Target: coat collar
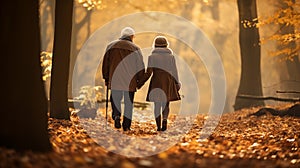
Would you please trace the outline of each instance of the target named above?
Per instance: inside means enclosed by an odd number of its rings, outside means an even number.
[[[126,40],[132,42],[131,38],[128,36],[124,36],[119,39],[121,40]]]
[[[155,47],[157,48],[153,48],[155,49],[151,52],[154,53],[163,53],[172,54],[172,50],[169,48],[161,48]]]

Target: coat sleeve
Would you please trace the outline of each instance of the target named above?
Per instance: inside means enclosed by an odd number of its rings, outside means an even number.
[[[137,63],[136,61],[137,68],[136,66],[137,70],[137,75],[136,73],[137,81],[137,88],[141,88],[144,84],[143,80],[144,78],[145,70],[145,66],[143,61],[143,57],[141,52],[139,48],[137,51]]]
[[[109,54],[109,50],[106,50],[103,60],[102,69],[102,74],[103,78],[107,84],[108,81],[109,83],[109,68],[110,70],[109,66],[110,68],[109,64],[110,66]]]
[[[151,56],[149,56],[148,60],[148,64],[146,72],[144,76],[144,81],[146,82],[150,77],[153,72],[153,66],[154,68],[153,61],[153,60]]]
[[[148,59],[148,65],[146,71],[143,75],[140,81],[140,84],[142,85],[146,84],[145,83],[150,77],[153,72],[153,61],[151,55]]]
[[[179,84],[179,81],[177,68],[175,58],[174,56],[170,57],[172,58],[171,62],[172,66],[172,75],[175,79],[175,83],[178,84]]]

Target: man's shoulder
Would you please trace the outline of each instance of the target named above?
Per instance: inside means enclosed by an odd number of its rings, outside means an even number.
[[[108,45],[109,50],[110,49],[114,49],[115,48],[120,49],[124,49],[128,50],[135,51],[140,49],[137,45],[130,41],[126,40],[116,40],[112,42]]]
[[[113,46],[117,43],[119,42],[119,40],[115,40],[111,42],[107,45],[107,48],[111,48]]]

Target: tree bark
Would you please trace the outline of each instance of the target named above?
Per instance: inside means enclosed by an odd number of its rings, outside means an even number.
[[[52,51],[53,45],[53,43],[52,38],[53,40],[54,18],[55,0],[46,0],[48,1],[44,1],[41,5],[40,3],[40,19],[41,43],[41,50],[44,51]]]
[[[50,117],[59,119],[63,119],[70,120],[70,113],[68,107],[68,86],[69,66],[70,58],[71,38],[72,30],[73,0],[57,0],[55,7],[55,26],[54,39],[53,56],[52,65],[50,93]]]
[[[87,34],[85,38],[86,41],[90,36],[91,34],[91,29],[90,27],[93,10],[87,10],[86,8],[82,7],[80,8],[85,8],[82,10],[85,10],[85,14],[84,18],[77,23],[74,20],[73,27],[72,37],[71,46],[70,67],[69,78],[68,92],[68,96],[69,98],[73,98],[72,92],[73,90],[73,84],[72,86],[74,72],[76,72],[75,67],[76,60],[80,50],[81,49],[77,48],[77,42],[79,33],[84,27],[86,25]]]
[[[0,29],[0,43],[1,55],[3,59],[0,63],[1,85],[1,94],[3,97],[1,101],[0,134],[0,145],[3,146],[20,150],[50,151],[51,147],[47,131],[47,124],[48,120],[47,113],[47,105],[42,78],[42,70],[40,64],[40,34],[39,23],[38,0],[15,0],[13,1],[5,1],[1,2],[0,11],[0,20],[1,24]]]
[[[237,95],[243,94],[257,96],[262,96],[261,72],[260,63],[261,54],[260,56],[259,34],[258,29],[254,27],[249,27],[245,28],[242,22],[246,20],[251,21],[257,17],[256,0],[251,0],[247,1],[243,0],[237,0],[238,5],[239,17],[240,25],[239,26],[240,30],[239,39],[241,55],[241,72],[240,83]],[[234,108],[236,110],[249,107],[256,106],[264,105],[263,100],[249,100],[241,99],[240,97],[236,97]]]

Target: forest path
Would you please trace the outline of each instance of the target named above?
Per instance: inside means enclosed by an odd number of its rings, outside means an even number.
[[[144,167],[213,167],[220,167],[224,168],[235,167],[265,167],[300,167],[300,119],[292,117],[281,117],[269,115],[258,117],[254,116],[248,117],[248,115],[256,112],[259,108],[252,108],[230,113],[227,113],[222,116],[216,128],[207,139],[199,139],[201,130],[207,117],[199,114],[196,118],[179,117],[173,114],[170,118],[169,130],[165,132],[156,132],[154,120],[151,116],[143,114],[144,118],[139,121],[133,121],[131,131],[124,132],[120,129],[112,128],[113,124],[111,119],[108,120],[108,125],[105,124],[104,109],[101,109],[99,114],[95,120],[87,119],[80,119],[72,114],[71,121],[66,121],[53,119],[49,119],[49,128],[50,138],[54,151],[46,154],[36,153],[28,151],[24,152],[18,152],[10,149],[0,148],[0,167],[123,167],[127,168]],[[191,126],[189,130],[184,130],[186,125]]]

